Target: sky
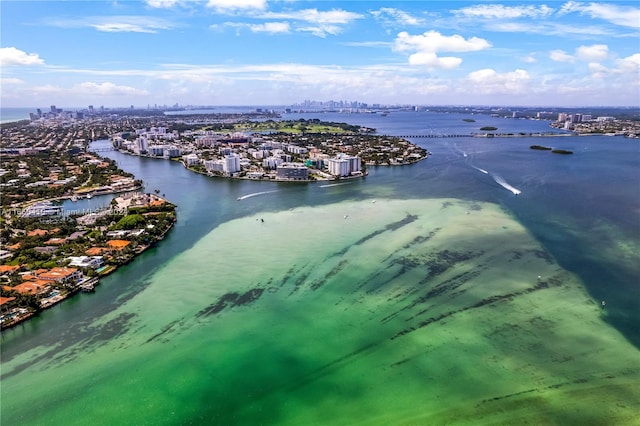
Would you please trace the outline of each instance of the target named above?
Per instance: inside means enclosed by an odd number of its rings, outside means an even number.
[[[382,1],[205,0],[71,1],[0,1],[0,99],[2,107],[28,107],[45,105],[118,107],[162,105],[289,105],[309,100],[359,101],[371,104],[414,105],[607,106],[640,106],[640,4],[637,0],[585,2],[579,1]]]

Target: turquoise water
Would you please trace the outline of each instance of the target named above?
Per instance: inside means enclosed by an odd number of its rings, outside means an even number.
[[[601,137],[563,139],[561,143],[577,152],[572,158],[530,151],[530,139],[489,140],[465,139],[422,141],[434,155],[413,167],[373,168],[368,178],[335,187],[218,180],[190,173],[174,162],[113,155],[119,165],[144,180],[150,190],[158,188],[179,206],[177,226],[160,245],[105,279],[94,294],[81,294],[2,336],[2,424],[522,424],[633,424],[639,413],[637,329],[638,225],[640,206],[636,189],[639,160],[637,141]],[[459,117],[426,114],[398,118],[375,126],[417,131],[454,127]],[[497,176],[522,193],[516,196],[491,177]],[[501,127],[522,128],[527,122],[507,119]],[[607,299],[607,310],[600,309],[601,299]]]

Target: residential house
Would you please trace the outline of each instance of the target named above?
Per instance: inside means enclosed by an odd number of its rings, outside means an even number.
[[[100,267],[104,264],[103,256],[72,256],[67,259],[71,261],[68,266],[73,266],[83,268],[89,268],[96,269]]]

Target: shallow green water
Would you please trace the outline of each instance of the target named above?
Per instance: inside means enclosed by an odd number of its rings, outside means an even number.
[[[494,204],[445,199],[415,200],[382,199],[346,202],[258,214],[222,223],[191,248],[157,269],[144,289],[117,309],[87,325],[81,342],[37,360],[52,346],[36,347],[2,364],[2,424],[406,424],[479,423],[586,424],[632,424],[638,413],[638,351],[602,320],[607,315],[587,296],[574,276],[563,270],[523,227]]]

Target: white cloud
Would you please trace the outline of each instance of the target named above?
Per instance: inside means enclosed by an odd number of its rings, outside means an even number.
[[[449,69],[457,68],[462,62],[462,58],[452,57],[438,57],[435,53],[431,52],[425,52],[423,51],[410,55],[409,60],[410,65],[426,65],[430,68]]]
[[[384,7],[376,11],[369,12],[374,16],[375,19],[380,21],[386,25],[401,26],[416,26],[425,24],[425,20],[411,15],[399,9]]]
[[[435,31],[428,31],[420,35],[410,35],[406,32],[402,32],[398,34],[395,40],[395,50],[399,51],[416,50],[419,52],[466,52],[482,50],[491,47],[491,44],[482,38],[474,37],[465,40],[461,35],[445,36]]]
[[[507,6],[496,4],[490,4],[486,5],[482,5],[472,6],[452,11],[454,14],[469,17],[477,17],[491,19],[509,19],[526,17],[527,18],[531,18],[546,17],[552,14],[554,10],[545,5],[535,6],[529,5]]]
[[[83,28],[87,27],[95,29],[102,32],[124,32],[147,33],[155,33],[159,30],[167,30],[173,28],[173,24],[163,19],[145,16],[118,15],[114,16],[88,16],[81,19],[55,20],[46,23],[49,25],[62,28]]]
[[[155,8],[170,8],[176,5],[181,3],[181,0],[147,0],[146,2],[148,6]]]
[[[609,73],[609,69],[606,67],[598,63],[597,63],[592,62],[588,64],[589,71],[591,72],[592,77],[597,78],[603,78]]]
[[[110,82],[99,83],[89,82],[85,82],[74,86],[73,90],[82,94],[104,96],[142,96],[149,95],[147,91],[128,86],[119,86]]]
[[[290,33],[290,26],[288,22],[269,22],[262,24],[255,24],[248,26],[252,32],[264,32],[273,34],[282,33]]]
[[[286,19],[303,21],[316,24],[347,24],[355,20],[363,17],[363,15],[339,9],[333,9],[329,11],[319,11],[316,9],[303,9],[303,10],[287,12],[268,12],[256,17],[267,19]]]
[[[209,0],[206,6],[222,11],[227,11],[257,9],[262,10],[266,9],[267,5],[267,0]]]
[[[574,56],[562,50],[554,50],[550,52],[549,56],[553,61],[560,62],[574,62],[578,60],[589,62],[605,60],[609,56],[608,45],[597,44],[596,45],[586,46],[581,46],[575,49]]]
[[[562,50],[554,50],[550,52],[549,56],[551,60],[558,62],[573,62],[575,61],[575,57],[569,54]]]
[[[20,79],[16,78],[0,78],[0,86],[8,86],[12,86],[24,84],[24,81]]]
[[[304,32],[309,32],[313,35],[319,37],[324,38],[328,35],[338,35],[341,31],[341,27],[336,25],[324,24],[317,26],[302,26],[297,28],[297,31]]]
[[[625,58],[619,59],[616,62],[618,69],[623,72],[632,73],[636,73],[636,77],[640,70],[640,53],[637,53]]]
[[[467,77],[468,81],[473,85],[467,89],[476,93],[489,94],[515,94],[524,93],[529,90],[529,84],[531,77],[526,70],[518,69],[512,72],[499,73],[492,69],[483,69],[469,73]]]
[[[38,54],[34,53],[28,54],[25,52],[14,47],[7,47],[3,48],[0,48],[0,66],[19,66],[40,65],[44,65],[44,60],[40,58]]]
[[[94,28],[99,31],[106,32],[128,32],[151,33],[155,33],[156,31],[151,29],[128,23],[120,23],[114,22],[112,23],[96,24],[90,25]]]
[[[409,55],[409,63],[413,65],[426,65],[431,68],[450,69],[458,67],[462,62],[462,58],[452,57],[438,57],[437,52],[465,52],[482,50],[491,47],[490,43],[483,39],[475,37],[465,39],[459,35],[445,36],[435,31],[429,31],[419,35],[410,35],[406,32],[402,32],[398,34],[394,42],[393,50],[401,52],[416,52]]]
[[[631,77],[636,83],[637,86],[639,81],[637,78],[640,72],[640,53],[635,54],[625,58],[620,58],[615,61],[615,67],[609,68],[597,62],[591,62],[587,65],[593,77],[598,78],[603,78],[606,76]]]
[[[551,22],[546,22],[537,21],[533,22],[493,22],[487,26],[487,29],[497,32],[520,33],[542,34],[547,36],[551,35],[564,36],[568,35],[591,36],[601,35],[602,36],[610,36],[614,35],[611,31],[597,26],[577,25],[562,24]]]
[[[238,31],[238,35],[240,29],[247,29],[255,33],[282,34],[290,33],[291,29],[289,22],[269,22],[261,24],[255,24],[235,22],[226,22],[220,25],[216,24],[210,26],[212,30],[222,31],[226,28],[236,28]]]
[[[363,15],[338,9],[334,9],[329,11],[319,11],[316,9],[303,9],[303,10],[283,12],[267,12],[253,17],[259,19],[264,19],[269,20],[273,19],[299,21],[309,25],[299,25],[294,27],[295,31],[302,32],[309,32],[314,35],[323,38],[329,35],[338,35],[342,30],[342,26],[350,23],[355,20],[363,17]]]
[[[587,61],[597,61],[606,59],[608,55],[608,46],[603,44],[597,44],[590,46],[581,46],[576,49],[576,55],[580,60]]]
[[[526,63],[536,63],[537,61],[537,60],[534,54],[530,54],[522,58],[522,61]]]
[[[595,19],[602,19],[616,25],[634,28],[640,28],[640,8],[629,6],[623,6],[605,3],[598,3],[594,2],[588,3],[569,1],[562,6],[560,10],[561,14],[577,12]]]
[[[252,14],[250,18],[269,20],[285,20],[294,21],[293,24],[284,21],[278,22],[270,22],[262,24],[236,23],[228,22],[222,25],[213,24],[210,28],[217,30],[223,29],[224,27],[247,28],[254,32],[280,33],[299,32],[308,32],[316,36],[324,38],[328,35],[338,35],[342,30],[342,26],[348,24],[354,20],[362,18],[362,15],[342,10],[336,9],[328,11],[319,11],[316,9],[304,9],[304,10],[281,12],[268,12],[256,14]]]

